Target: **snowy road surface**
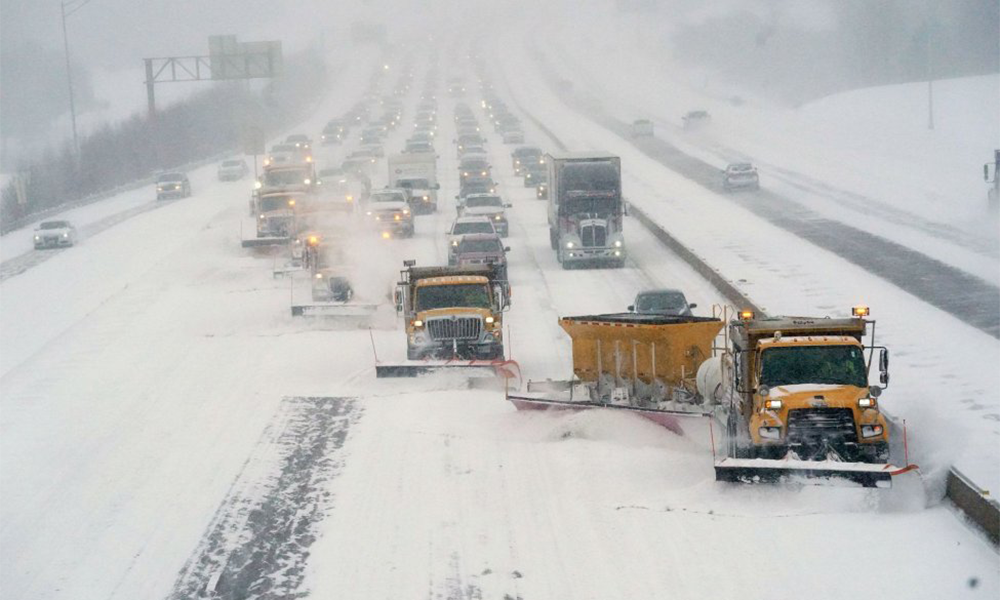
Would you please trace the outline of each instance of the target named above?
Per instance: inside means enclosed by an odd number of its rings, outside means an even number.
[[[289,316],[288,282],[271,278],[272,257],[250,254],[239,246],[238,226],[246,211],[247,182],[217,183],[202,169],[195,196],[129,218],[1,283],[3,347],[0,357],[0,590],[5,599],[247,598],[485,598],[538,600],[593,598],[978,598],[1000,594],[995,551],[915,476],[899,479],[892,491],[802,486],[743,487],[715,483],[707,423],[695,420],[680,437],[641,419],[619,414],[519,414],[494,390],[467,389],[449,375],[390,381],[374,379],[371,343],[384,361],[403,358],[403,333],[391,316],[369,331]],[[527,378],[563,377],[571,371],[569,344],[555,320],[560,315],[621,310],[642,287],[675,285],[706,310],[720,294],[631,221],[625,226],[633,258],[625,269],[562,271],[549,247],[543,204],[511,174],[507,147],[489,133],[494,170],[511,208],[510,267],[514,306],[508,315],[510,349]],[[392,314],[388,293],[403,259],[440,264],[457,184],[450,99],[440,102],[441,210],[419,219],[412,240],[356,239],[370,274],[358,287]],[[821,261],[838,280],[863,278],[851,264],[760,224],[775,244],[760,254],[747,239],[718,238],[723,249],[754,265],[751,294],[778,308],[783,279],[797,260]],[[953,455],[942,448],[965,424],[933,430],[934,406],[918,399],[891,404],[916,421],[932,484]],[[374,61],[356,61],[343,75],[334,94],[301,129],[313,133],[360,97]],[[887,399],[920,391],[915,372],[941,370],[965,356],[948,343],[898,373]],[[656,163],[623,153],[629,190],[670,189],[674,182]],[[811,310],[836,311],[851,304],[818,279],[807,277],[795,301]],[[928,305],[906,304],[891,286],[865,282],[877,295],[872,306],[907,306],[916,317],[950,318]],[[510,91],[547,121],[557,107],[526,81]],[[991,349],[997,341],[955,320],[963,339]],[[603,133],[579,126],[573,144],[604,144]],[[919,346],[886,314],[894,344]],[[401,147],[408,123],[387,142],[388,151]],[[970,446],[994,439],[971,427]],[[706,196],[704,211],[733,210]],[[986,376],[972,382],[971,394],[990,383]],[[996,450],[982,461],[996,467]]]

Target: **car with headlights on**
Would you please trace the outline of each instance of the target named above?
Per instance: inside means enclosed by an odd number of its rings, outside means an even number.
[[[485,216],[459,216],[453,223],[448,232],[448,247],[449,265],[455,265],[455,254],[460,238],[465,235],[472,234],[487,234],[496,235],[497,231],[493,224],[492,220]]]
[[[506,237],[509,232],[509,225],[505,209],[511,207],[511,204],[505,204],[499,195],[492,194],[479,193],[467,195],[463,200],[459,208],[460,216],[481,216],[490,220],[500,237]]]
[[[75,246],[77,239],[77,232],[75,228],[69,221],[61,220],[54,220],[52,221],[43,221],[34,231],[33,239],[34,249],[41,249]]]
[[[162,173],[156,179],[157,200],[176,198],[185,198],[191,196],[191,185],[186,175],[178,172]]]

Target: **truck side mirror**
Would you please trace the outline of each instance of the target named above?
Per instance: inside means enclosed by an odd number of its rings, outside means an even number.
[[[882,348],[880,352],[879,363],[879,370],[882,372],[887,372],[889,364],[889,352],[887,348]]]
[[[697,308],[697,303],[692,303],[688,305],[688,308],[691,309]]]
[[[623,215],[625,216],[629,216],[630,203],[626,200],[623,200],[622,206],[623,208]]]
[[[402,303],[402,295],[401,290],[397,289],[394,292],[394,301],[396,308],[396,312],[401,312],[403,308]]]
[[[888,386],[889,380],[889,373],[883,370],[880,374],[880,383],[882,384],[883,388]]]
[[[506,208],[512,208],[512,203],[508,203],[503,205],[505,209]]]
[[[989,180],[989,165],[984,163],[983,170],[984,181],[988,182]]]
[[[511,247],[507,246],[503,249],[505,253],[510,252],[510,248]]]
[[[439,183],[436,183],[432,189],[439,190],[441,186],[440,185]]]
[[[635,312],[635,305],[629,305],[627,308],[628,312]]]

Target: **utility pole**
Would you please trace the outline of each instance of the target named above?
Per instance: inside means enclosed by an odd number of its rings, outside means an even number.
[[[927,5],[926,24],[926,67],[928,82],[928,130],[934,130],[933,83],[932,52],[932,35],[934,27],[934,22],[930,14],[933,9],[933,1]]]
[[[76,118],[75,102],[70,59],[66,19],[91,1],[89,0],[63,0],[60,4],[61,9],[62,29],[64,40],[64,44],[69,97],[73,139],[74,156],[76,160],[79,160],[79,154],[80,150]]]

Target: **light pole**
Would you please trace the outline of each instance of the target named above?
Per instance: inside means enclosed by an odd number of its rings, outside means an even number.
[[[67,77],[73,138],[74,156],[78,161],[80,152],[76,119],[75,103],[70,60],[66,19],[90,2],[92,0],[64,0],[60,3],[62,22],[62,29],[64,41]]]

